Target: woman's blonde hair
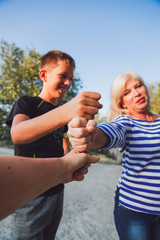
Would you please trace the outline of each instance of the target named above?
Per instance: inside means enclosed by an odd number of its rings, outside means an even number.
[[[149,93],[146,86],[145,85],[143,80],[140,76],[133,72],[129,71],[119,75],[118,76],[114,81],[112,85],[111,96],[111,103],[109,113],[108,121],[111,121],[115,118],[120,115],[123,115],[128,114],[128,110],[123,107],[122,98],[122,97],[124,93],[125,87],[125,83],[126,85],[127,80],[131,79],[135,79],[139,81],[146,89],[148,97],[149,99]]]

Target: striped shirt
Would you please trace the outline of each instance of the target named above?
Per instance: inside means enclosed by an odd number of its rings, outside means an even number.
[[[152,214],[160,215],[160,117],[152,122],[135,119],[127,115],[123,115],[118,117],[113,121],[108,123],[104,122],[97,126],[110,137],[110,144],[102,149],[119,148],[122,154],[122,173],[118,183],[117,188],[120,188],[120,193],[119,204],[127,208],[137,211]]]

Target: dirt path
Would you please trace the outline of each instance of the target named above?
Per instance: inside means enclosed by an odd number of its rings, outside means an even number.
[[[63,216],[57,235],[57,240],[115,240],[119,240],[115,229],[113,217],[114,194],[114,190],[121,172],[121,166],[104,164],[94,164],[90,169],[88,174],[83,182],[73,182],[66,185],[65,190],[64,212]]]

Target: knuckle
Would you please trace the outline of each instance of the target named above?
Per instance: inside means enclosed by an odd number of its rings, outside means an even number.
[[[85,135],[84,130],[85,129],[80,128],[79,131],[79,137],[83,137]]]
[[[82,119],[78,117],[77,116],[76,123],[79,127],[80,126],[82,121]]]
[[[94,113],[94,115],[98,114],[98,110],[99,109],[95,108]]]
[[[74,126],[78,126],[80,123],[80,119],[77,115],[74,119]]]

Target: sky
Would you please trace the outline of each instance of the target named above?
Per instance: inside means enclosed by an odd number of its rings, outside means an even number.
[[[0,40],[4,40],[10,43],[14,43],[22,49],[33,48],[42,55],[53,49],[64,51],[71,55],[76,60],[76,70],[75,75],[81,78],[83,85],[82,91],[95,91],[100,93],[102,97],[100,101],[103,105],[103,109],[99,111],[101,115],[107,116],[110,100],[110,95],[112,83],[117,76],[122,73],[130,70],[135,72],[143,78],[146,84],[151,84],[160,81],[160,0],[61,0],[0,0]]]

